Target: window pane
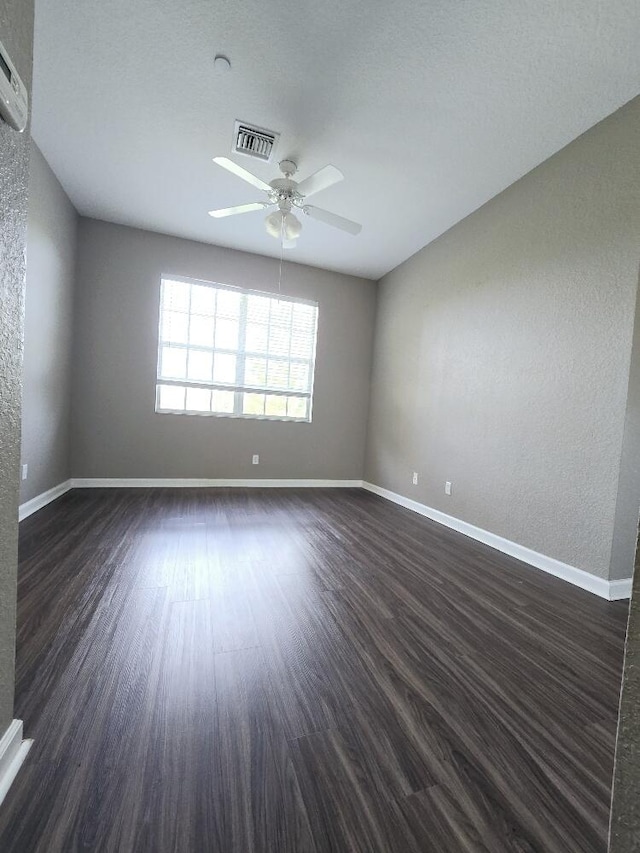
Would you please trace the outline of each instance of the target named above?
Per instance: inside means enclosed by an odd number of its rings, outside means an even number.
[[[266,359],[254,358],[248,357],[245,362],[245,371],[244,384],[249,386],[258,387],[264,387],[266,383],[267,369],[267,364]]]
[[[272,324],[283,325],[289,326],[291,321],[292,305],[289,301],[282,301],[272,300],[271,305],[271,317],[270,319]]]
[[[213,343],[214,318],[196,315],[192,315],[190,320],[189,337],[189,341],[192,345],[201,346],[206,346],[211,347]]]
[[[291,337],[291,347],[290,351],[291,357],[306,358],[311,358],[312,352],[313,338],[313,334],[303,334],[299,332],[294,332]]]
[[[186,388],[186,409],[190,411],[206,412],[210,412],[211,396],[211,391],[207,389],[197,388]]]
[[[288,389],[288,377],[289,365],[288,361],[275,360],[269,360],[268,365],[268,375],[267,386],[271,388],[277,388]]]
[[[244,393],[243,396],[243,413],[253,415],[264,415],[265,394]]]
[[[161,297],[157,408],[177,411],[307,420],[311,410],[310,392],[313,376],[317,318],[317,306],[262,294],[205,283],[165,279],[162,283]],[[165,378],[180,382],[191,381],[196,387],[191,388],[164,385]],[[229,387],[240,385],[240,390],[221,390],[225,385]]]
[[[170,311],[163,312],[162,329],[161,335],[164,342],[180,343],[187,344],[188,324],[189,317],[188,314]]]
[[[227,383],[236,383],[236,355],[221,353],[216,353],[214,359],[214,367],[213,378],[214,382]]]
[[[248,323],[246,329],[246,341],[245,348],[247,352],[266,353],[267,349],[268,331],[268,326],[259,324]]]
[[[189,380],[196,381],[210,382],[212,377],[212,365],[213,357],[211,352],[193,350],[189,350],[188,375]]]
[[[217,315],[232,318],[237,318],[240,310],[240,294],[222,289],[218,291],[217,302]]]
[[[215,333],[215,348],[237,350],[238,342],[238,322],[233,320],[217,318],[216,322]]]
[[[289,388],[292,390],[305,391],[309,391],[309,369],[308,364],[292,363],[290,369]]]
[[[161,409],[183,411],[185,402],[185,391],[184,387],[161,385],[158,388],[158,407]]]
[[[271,326],[269,334],[269,354],[278,355],[288,355],[289,353],[290,332],[288,327]]]
[[[216,292],[215,288],[201,285],[192,284],[191,305],[191,312],[195,314],[204,315],[213,315],[215,312],[215,304]]]
[[[250,322],[267,323],[269,318],[270,298],[248,294],[247,297],[247,317]]]
[[[214,390],[212,393],[212,399],[211,408],[214,413],[234,413],[234,401],[235,395],[233,391],[226,391]]]
[[[305,331],[310,331],[313,329],[315,320],[316,308],[310,305],[293,305],[292,322],[294,330]]]
[[[165,346],[162,348],[161,367],[161,376],[167,378],[184,379],[186,375],[186,359],[187,353],[186,349]]]
[[[266,395],[265,414],[269,416],[280,417],[285,417],[287,414],[287,397],[276,395]]]
[[[307,398],[293,397],[289,397],[287,405],[287,417],[304,418],[308,417],[307,412],[307,404],[308,400]]]
[[[163,309],[168,310],[187,312],[189,311],[189,301],[190,283],[167,280],[163,280]]]

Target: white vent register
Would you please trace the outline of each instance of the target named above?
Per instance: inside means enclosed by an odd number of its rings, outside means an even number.
[[[28,93],[17,72],[3,44],[0,41],[0,115],[11,127],[19,132],[24,131],[28,117]]]
[[[266,162],[271,161],[279,137],[277,133],[242,122],[236,120],[234,130],[233,153],[242,154]]]

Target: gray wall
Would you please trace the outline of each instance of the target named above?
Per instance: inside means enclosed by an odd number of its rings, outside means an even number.
[[[633,564],[636,546],[640,508],[640,286],[637,297],[630,372],[624,427],[624,431],[614,526],[610,578],[615,579],[630,577],[629,567]]]
[[[25,318],[22,412],[22,463],[28,463],[28,479],[21,484],[20,501],[24,502],[59,484],[70,477],[70,454],[69,441],[70,419],[72,334],[77,216],[74,208],[36,145],[32,142],[29,187],[29,204],[27,238],[27,272]]]
[[[20,432],[20,416],[25,260],[28,184],[29,132],[19,135],[0,120],[0,227],[1,231],[0,256],[0,737],[13,717],[17,551]],[[33,27],[33,3],[28,0],[0,0],[0,30],[3,42],[27,88],[31,91]]]
[[[640,217],[640,98],[596,126],[385,277],[380,284],[374,355],[371,407],[365,471],[368,480],[540,552],[603,577],[609,574],[638,276]],[[628,553],[619,574],[631,575],[631,558]],[[444,496],[444,480],[453,481],[453,496]],[[419,471],[419,486],[411,486],[411,471]]]
[[[154,413],[160,276],[163,272],[270,291],[277,289],[278,261],[259,256],[82,218],[78,236],[75,369],[72,426],[72,471],[74,477],[297,478],[362,478],[376,286],[373,282],[299,265],[284,264],[282,292],[319,301],[319,321],[312,424],[163,414]],[[251,465],[251,454],[260,453],[260,466]]]

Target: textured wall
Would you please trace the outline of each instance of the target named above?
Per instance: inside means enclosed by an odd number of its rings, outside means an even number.
[[[630,609],[626,642],[623,681],[618,728],[612,799],[609,847],[609,853],[633,853],[640,850],[640,716],[638,712],[640,705],[640,547],[636,554],[632,599]]]
[[[36,145],[32,142],[29,185],[29,204],[27,238],[27,260],[22,411],[22,463],[28,463],[28,479],[21,483],[20,501],[24,502],[55,486],[70,477],[70,452],[69,441],[70,419],[72,335],[77,213]]]
[[[24,300],[25,252],[25,237],[27,216],[29,145],[28,132],[19,135],[0,120],[0,226],[2,238],[0,244],[0,737],[13,716],[17,547],[17,518],[19,471],[21,373]],[[32,46],[33,38],[33,0],[0,0],[0,30],[2,40],[27,88],[31,91]]]
[[[550,556],[604,577],[609,573],[640,254],[640,159],[636,148],[640,132],[640,99],[636,99],[551,158],[385,277],[380,284],[365,478]],[[444,480],[453,481],[452,497],[444,496]],[[411,486],[411,471],[420,472],[419,486]]]
[[[638,521],[640,510],[640,286],[637,298],[631,361],[624,427],[624,431],[615,517],[610,576],[613,580],[630,577],[630,567],[633,563],[637,537]]]
[[[282,292],[316,300],[320,305],[312,424],[164,414],[154,413],[160,276],[165,272],[264,290],[277,289],[278,262],[263,257],[81,218],[78,236],[76,338],[72,430],[72,473],[76,477],[362,478],[376,288],[374,282],[294,264],[284,264]],[[260,453],[260,466],[251,465],[251,454]]]

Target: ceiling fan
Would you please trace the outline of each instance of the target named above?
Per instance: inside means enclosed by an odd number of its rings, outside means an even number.
[[[302,224],[291,210],[295,208],[310,217],[342,230],[355,236],[360,233],[362,225],[320,208],[306,204],[306,199],[342,180],[344,176],[336,167],[328,164],[299,183],[292,179],[297,170],[297,164],[290,160],[282,160],[279,165],[283,176],[267,183],[226,157],[214,157],[213,162],[267,194],[269,200],[209,211],[212,217],[219,218],[261,210],[274,206],[278,209],[266,216],[265,225],[268,234],[281,241],[284,248],[293,248],[302,229]]]

